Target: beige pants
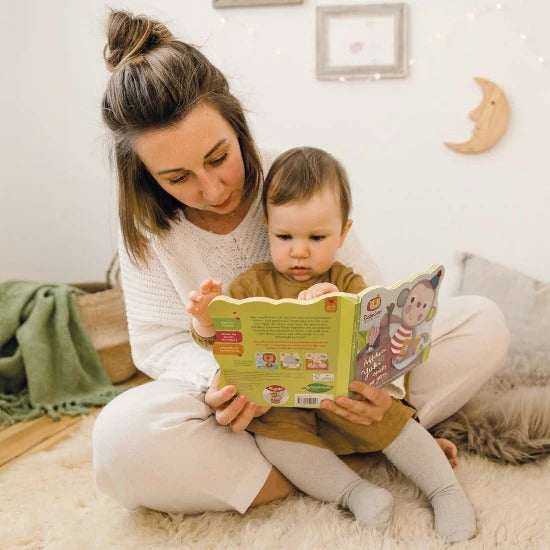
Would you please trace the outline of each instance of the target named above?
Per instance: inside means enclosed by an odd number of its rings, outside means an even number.
[[[246,432],[235,434],[227,427],[218,425],[212,412],[200,396],[185,395],[177,381],[163,380],[149,383],[125,392],[106,406],[96,420],[93,436],[95,480],[99,488],[130,508],[142,506],[157,510],[189,513],[234,510],[244,513],[264,484],[271,467],[256,446],[253,436]],[[417,410],[421,424],[430,427],[452,414],[471,398],[491,375],[502,365],[509,345],[509,334],[502,312],[489,300],[479,297],[455,297],[440,300],[439,312],[433,327],[430,359],[412,371],[409,384],[410,400]]]

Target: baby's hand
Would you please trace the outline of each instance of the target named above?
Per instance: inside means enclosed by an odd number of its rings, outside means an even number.
[[[188,294],[189,302],[186,309],[189,314],[193,316],[199,326],[194,325],[196,329],[203,328],[207,330],[198,330],[199,334],[204,335],[206,331],[210,332],[213,327],[212,321],[208,313],[208,305],[215,297],[221,295],[222,283],[220,280],[206,279],[200,285],[199,291],[193,291]]]
[[[330,283],[317,283],[309,288],[300,292],[297,299],[302,300],[307,300],[311,299],[333,292],[337,292],[340,290],[334,284]]]

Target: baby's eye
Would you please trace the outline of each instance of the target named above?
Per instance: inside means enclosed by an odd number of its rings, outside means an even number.
[[[314,241],[321,241],[325,239],[325,236],[321,235],[313,235],[309,237],[311,238],[310,239]]]
[[[415,298],[413,295],[410,299],[410,303],[412,304],[413,302],[414,304]]]
[[[212,160],[210,163],[211,165],[216,166],[220,165],[227,157],[227,153],[224,153],[224,154],[216,159]]]
[[[277,235],[277,238],[284,241],[292,239],[291,238],[291,236],[287,234],[281,234]]]

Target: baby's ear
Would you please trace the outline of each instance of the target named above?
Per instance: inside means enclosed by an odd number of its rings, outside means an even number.
[[[265,216],[265,212],[262,217],[264,225],[268,226],[268,219],[266,215]]]
[[[353,221],[349,218],[344,225],[341,234],[339,244],[338,246],[341,247],[344,243],[346,237],[352,225]]]

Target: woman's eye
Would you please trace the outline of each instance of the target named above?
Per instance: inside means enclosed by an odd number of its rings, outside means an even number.
[[[314,235],[310,237],[311,240],[316,241],[321,241],[326,238],[324,237],[326,236],[319,235]]]
[[[414,304],[415,298],[413,295],[410,299],[410,303],[412,304],[413,302]]]
[[[227,153],[224,153],[224,154],[216,159],[212,160],[210,163],[211,165],[216,166],[220,165],[226,158],[227,157]]]
[[[176,184],[184,182],[187,178],[188,176],[187,174],[183,174],[179,176],[168,181],[172,184]]]

